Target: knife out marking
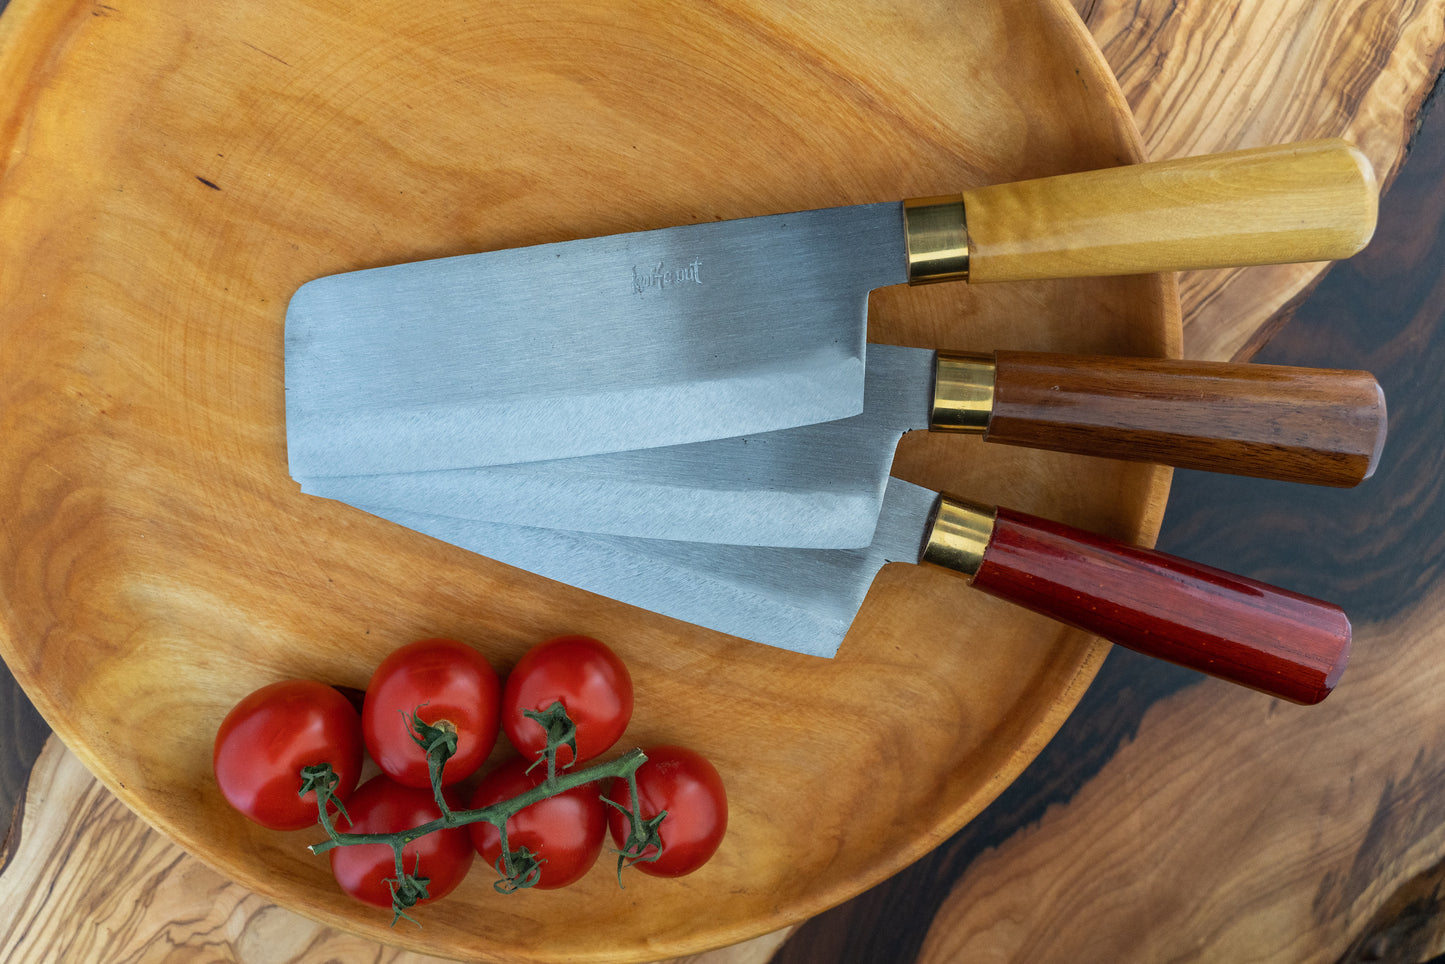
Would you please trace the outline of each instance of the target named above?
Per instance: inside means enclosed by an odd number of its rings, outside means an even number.
[[[634,293],[640,294],[651,289],[659,290],[690,282],[701,285],[700,271],[701,259],[695,259],[680,268],[674,269],[668,268],[665,261],[660,261],[650,269],[644,269],[639,266],[633,267],[633,283]]]

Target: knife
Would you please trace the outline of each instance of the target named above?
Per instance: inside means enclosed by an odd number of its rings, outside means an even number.
[[[432,470],[579,456],[758,433],[857,415],[862,409],[867,296],[874,287],[954,280],[986,282],[1345,258],[1366,245],[1374,229],[1378,193],[1369,161],[1344,141],[1327,140],[1127,166],[973,189],[955,195],[692,225],[380,267],[319,278],[301,286],[288,305],[285,335],[287,454],[295,478]]]
[[[303,492],[341,501],[489,521],[661,539],[771,546],[854,548],[871,542],[900,435],[914,429],[979,434],[987,441],[1297,482],[1350,487],[1373,474],[1388,427],[1383,393],[1373,376],[1364,372],[1258,365],[1005,351],[982,355],[873,344],[868,347],[864,413],[855,417],[757,435],[571,459],[420,473],[300,479]]]
[[[878,571],[891,561],[917,563],[956,571],[977,589],[1126,647],[1297,703],[1315,704],[1331,692],[1345,666],[1350,646],[1350,622],[1340,607],[1250,579],[1011,510],[980,505],[891,478],[872,544],[862,549],[835,550],[719,545],[595,535],[447,518],[395,510],[367,509],[393,522],[530,572],[707,628],[802,653],[834,656]]]

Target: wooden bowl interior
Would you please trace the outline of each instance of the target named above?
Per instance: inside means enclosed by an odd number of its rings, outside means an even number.
[[[262,895],[326,922],[431,954],[505,960],[649,960],[737,941],[819,912],[895,872],[941,842],[1003,790],[1070,712],[1103,656],[1103,644],[980,595],[949,574],[898,564],[883,571],[836,660],[797,656],[674,622],[506,567],[335,503],[301,495],[286,473],[282,338],[286,299],[306,279],[372,265],[699,221],[914,196],[1141,159],[1137,132],[1099,54],[1065,3],[976,0],[945,5],[667,4],[380,2],[357,7],[283,0],[206,7],[170,0],[120,9],[13,0],[0,22],[0,399],[0,653],[60,737],[133,809],[201,858]],[[410,639],[447,634],[476,645],[504,672],[533,643],[559,632],[590,632],[614,646],[634,673],[638,704],[628,743],[686,743],[713,758],[730,789],[731,831],[715,861],[687,879],[616,878],[604,864],[567,891],[499,897],[481,869],[451,898],[420,910],[424,928],[388,927],[390,916],[347,900],[304,847],[319,834],[264,832],[227,809],[210,778],[211,739],[225,711],[249,690],[290,675],[361,687],[384,654]],[[1171,277],[1147,277],[877,291],[869,304],[871,340],[933,347],[1178,354],[1178,301]],[[1170,480],[1167,470],[917,435],[904,440],[895,471],[905,478],[1150,544]]]

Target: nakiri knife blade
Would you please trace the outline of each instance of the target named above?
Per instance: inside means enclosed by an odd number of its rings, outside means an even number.
[[[976,434],[991,442],[1320,485],[1351,486],[1370,476],[1379,460],[1387,429],[1386,403],[1378,382],[1367,372],[1262,365],[1004,351],[987,354],[948,352],[875,344],[868,348],[864,412],[855,417],[752,436],[551,461],[432,472],[300,479],[303,492],[357,505],[392,508],[487,521],[659,539],[788,547],[854,548],[871,542],[898,441],[906,431],[919,430]]]
[[[712,630],[801,653],[832,657],[842,643],[878,572],[891,561],[934,566],[960,573],[972,587],[1123,646],[1296,703],[1315,704],[1332,690],[1349,659],[1350,622],[1340,607],[1210,567],[1011,510],[981,505],[891,478],[872,543],[850,551],[705,544],[594,535],[383,510],[374,513],[411,529],[530,572]]]
[[[957,280],[981,282],[1119,274],[1348,257],[1366,244],[1374,231],[1378,192],[1372,169],[1360,151],[1338,139],[1125,166],[973,189],[954,195],[675,227],[374,268],[319,278],[300,287],[288,306],[285,339],[287,442],[291,473],[295,478],[436,470],[570,457],[759,433],[855,415],[862,411],[867,295],[875,287]]]

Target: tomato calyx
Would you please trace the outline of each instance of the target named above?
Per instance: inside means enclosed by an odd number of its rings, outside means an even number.
[[[660,834],[660,826],[668,814],[665,809],[650,818],[642,818],[635,771],[626,777],[630,788],[630,808],[618,803],[607,796],[602,797],[603,802],[624,814],[628,822],[628,832],[620,849],[613,851],[618,855],[617,872],[619,887],[623,887],[622,876],[623,870],[636,864],[655,862],[661,858],[664,846]]]
[[[420,717],[419,713],[426,703],[411,712],[407,725],[412,739],[420,747],[430,760],[436,757],[442,757],[438,767],[455,754],[457,748],[458,738],[456,726],[447,720],[441,720],[434,724],[428,723]]]
[[[522,710],[522,716],[535,722],[546,731],[546,742],[544,748],[538,752],[537,759],[528,767],[528,771],[545,762],[548,769],[548,779],[554,778],[556,773],[556,760],[559,750],[565,745],[573,753],[563,768],[570,768],[577,759],[577,727],[570,717],[561,701],[555,701],[546,709],[541,712],[527,709]]]
[[[420,923],[404,911],[429,898],[428,886],[431,882],[429,878],[406,872],[402,864],[401,849],[396,848],[398,877],[384,880],[391,895],[393,914],[392,927],[403,917],[420,927]],[[419,856],[413,870],[419,870]]]
[[[330,805],[334,804],[339,812],[350,822],[350,818],[343,803],[336,795],[336,790],[341,781],[339,776],[329,762],[303,767],[300,772],[301,785],[297,795],[303,797],[310,792],[315,792],[321,814],[326,814]]]
[[[524,846],[514,850],[509,849],[507,842],[507,834],[504,821],[500,828],[503,852],[493,867],[501,877],[493,883],[494,890],[502,894],[510,894],[536,885],[541,878],[542,866],[545,860]]]

